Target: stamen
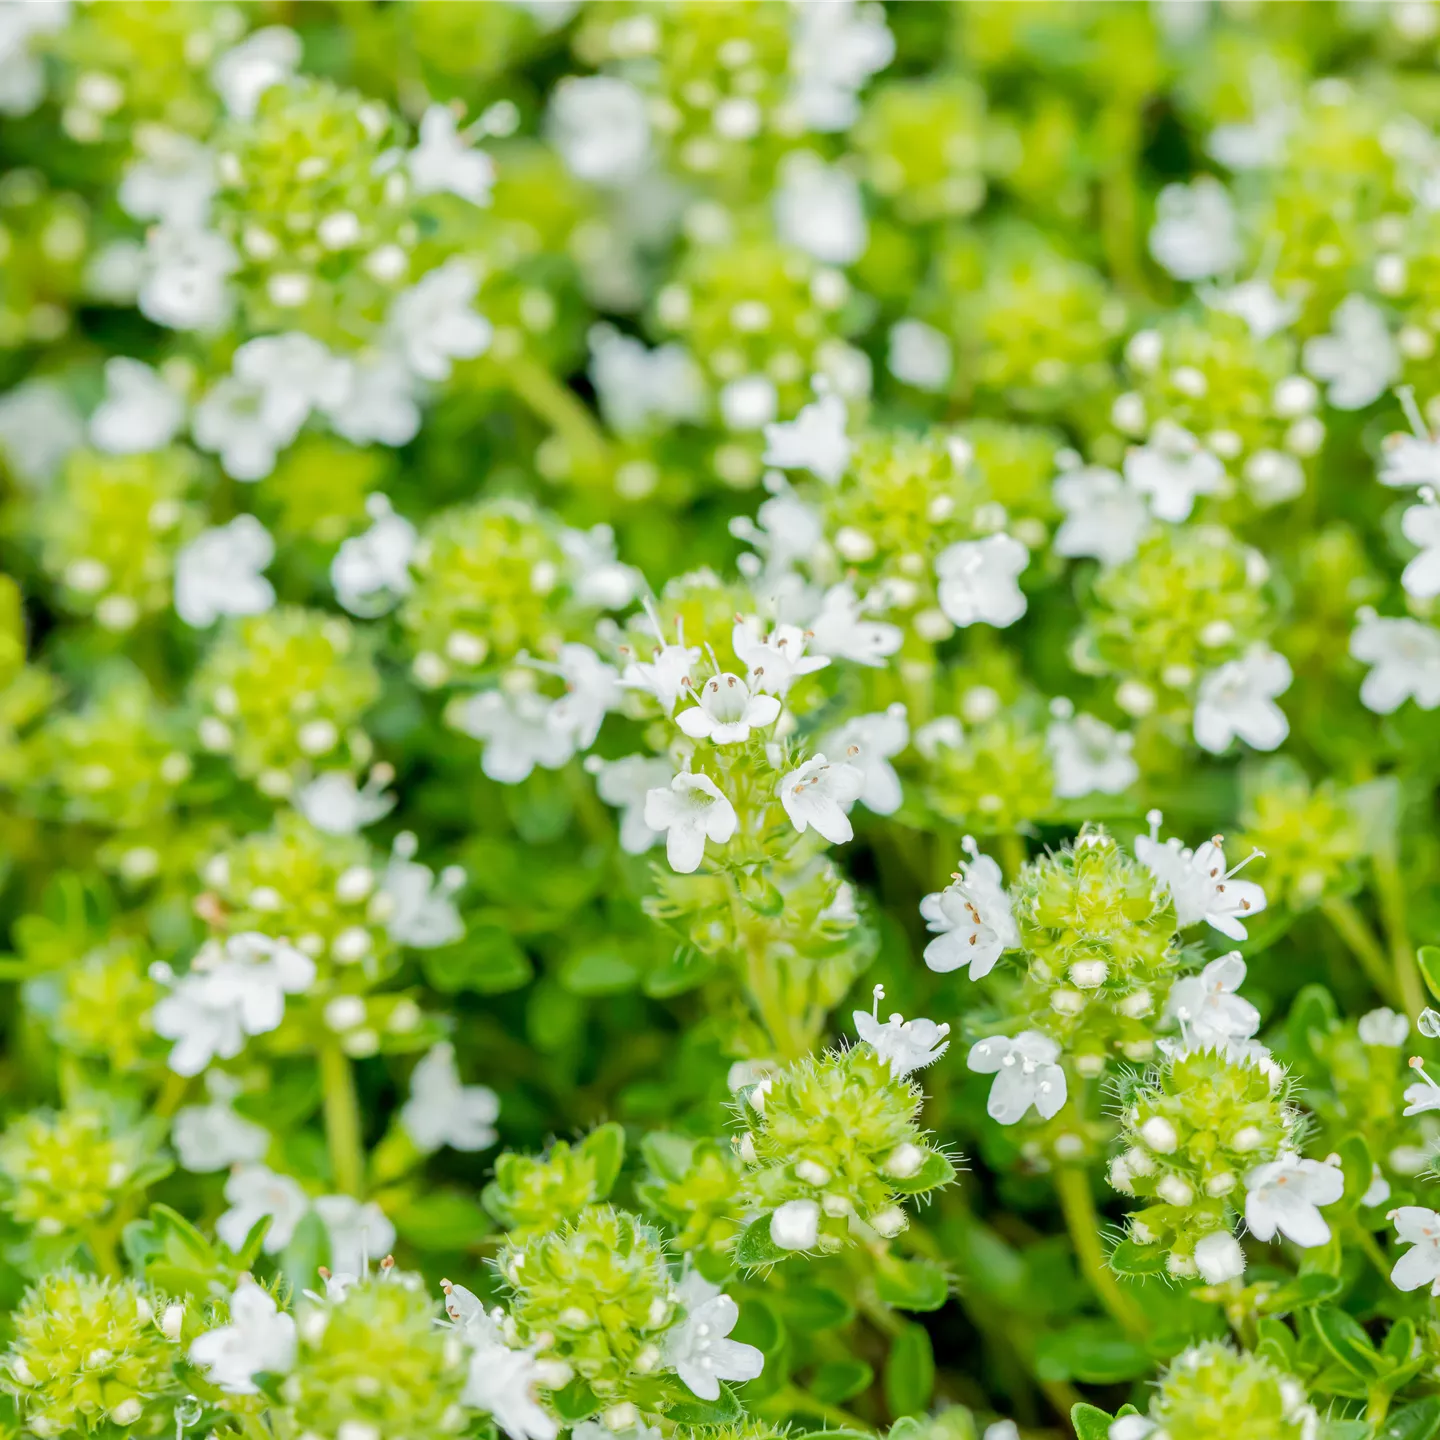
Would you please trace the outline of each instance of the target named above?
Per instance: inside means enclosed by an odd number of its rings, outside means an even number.
[[[1397,387],[1395,393],[1401,404],[1402,408],[1416,438],[1429,443],[1432,438],[1428,427],[1416,401],[1413,386],[1406,385]]]
[[[872,1016],[878,1020],[878,1007],[880,1000],[884,998],[885,993],[883,985],[878,983],[873,987],[872,996]]]

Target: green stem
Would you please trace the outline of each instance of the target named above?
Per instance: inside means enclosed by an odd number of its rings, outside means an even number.
[[[1389,942],[1395,977],[1405,1008],[1412,1017],[1417,1017],[1426,1004],[1426,996],[1414,949],[1409,938],[1407,916],[1407,897],[1397,857],[1392,850],[1382,848],[1375,853],[1372,860],[1382,920]]]
[[[1106,1260],[1101,1237],[1101,1222],[1095,1206],[1087,1172],[1083,1168],[1061,1165],[1054,1170],[1055,1184],[1069,1232],[1083,1271],[1093,1290],[1113,1319],[1125,1330],[1137,1338],[1145,1336],[1147,1323],[1142,1312],[1131,1296],[1125,1292]]]
[[[788,1064],[810,1053],[811,1044],[801,1017],[796,1015],[796,1007],[787,1003],[780,982],[782,972],[779,962],[770,954],[763,930],[750,924],[746,919],[745,905],[733,876],[727,876],[726,881],[737,942],[740,951],[744,984],[759,1018],[769,1037],[776,1057]]]
[[[1112,279],[1120,290],[1133,298],[1145,296],[1147,289],[1139,255],[1139,196],[1135,181],[1136,156],[1139,146],[1139,116],[1129,96],[1104,111],[1100,127],[1109,164],[1101,182],[1099,201],[1101,238],[1107,265]]]
[[[1363,1226],[1357,1223],[1354,1227],[1362,1250],[1384,1280],[1389,1281],[1392,1267],[1372,1233]]]
[[[1027,848],[1023,838],[1018,832],[1010,831],[997,836],[997,847],[999,851],[1001,867],[1007,882],[1014,883],[1027,858]]]
[[[104,1276],[114,1278],[122,1278],[123,1268],[120,1261],[114,1228],[109,1225],[95,1227],[87,1234],[87,1241],[98,1268]]]
[[[574,462],[598,464],[605,459],[609,448],[603,433],[589,410],[577,395],[531,357],[521,355],[505,363],[504,373],[513,393],[560,437]]]
[[[1400,1001],[1400,993],[1383,947],[1350,898],[1336,896],[1321,901],[1320,909],[1335,931],[1359,962],[1372,986],[1381,997],[1391,1003]]]
[[[341,1193],[358,1196],[362,1194],[364,1161],[359,1110],[352,1068],[349,1060],[336,1042],[326,1040],[319,1052],[325,1128],[334,1182]]]

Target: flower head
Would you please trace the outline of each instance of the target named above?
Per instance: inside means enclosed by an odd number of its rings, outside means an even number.
[[[936,938],[927,943],[923,956],[928,967],[941,973],[964,968],[974,981],[988,974],[1004,951],[1018,947],[1021,941],[999,867],[992,858],[980,854],[971,838],[966,836],[969,858],[946,889],[924,896],[919,911]]]
[[[811,827],[832,844],[846,843],[853,838],[853,828],[846,811],[861,795],[865,782],[864,772],[848,762],[830,763],[823,754],[818,754],[784,776],[777,788],[777,795],[797,831],[802,834]]]
[[[1195,708],[1193,736],[1202,749],[1221,754],[1237,737],[1258,751],[1276,750],[1289,733],[1289,720],[1274,700],[1290,688],[1294,673],[1283,655],[1258,645],[1244,656],[1221,666],[1202,679]]]
[[[1168,420],[1161,420],[1155,426],[1145,446],[1132,448],[1125,458],[1125,478],[1135,491],[1147,497],[1153,514],[1160,519],[1178,523],[1189,518],[1198,496],[1220,493],[1225,484],[1225,468],[1212,453],[1202,447],[1193,434]]]
[[[907,1021],[898,1013],[892,1013],[884,1024],[878,1020],[878,1003],[884,996],[883,986],[877,985],[874,990],[874,1012],[854,1011],[852,1017],[859,1037],[889,1064],[892,1078],[898,1081],[938,1060],[948,1048],[949,1025],[922,1018]]]
[[[1007,534],[994,534],[982,540],[957,542],[942,550],[935,560],[939,607],[952,624],[963,628],[980,622],[1004,629],[1024,615],[1028,602],[1018,583],[1018,577],[1029,563],[1028,547]]]
[[[696,696],[696,706],[680,712],[675,721],[684,733],[694,739],[709,739],[716,745],[743,743],[749,739],[753,728],[764,728],[774,723],[780,714],[781,702],[772,695],[752,693],[745,680],[725,671],[706,681]]]

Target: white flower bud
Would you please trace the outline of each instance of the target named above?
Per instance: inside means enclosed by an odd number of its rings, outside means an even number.
[[[830,1171],[813,1160],[802,1160],[795,1165],[795,1173],[797,1177],[806,1183],[817,1187],[823,1187],[831,1177]]]
[[[1263,1143],[1263,1135],[1259,1128],[1253,1125],[1240,1128],[1231,1139],[1231,1148],[1244,1153],[1258,1148]]]
[[[1172,1174],[1163,1177],[1156,1185],[1156,1194],[1167,1203],[1179,1207],[1189,1206],[1194,1200],[1193,1187],[1181,1177]]]
[[[769,1228],[772,1241],[782,1250],[808,1250],[815,1247],[819,1232],[820,1207],[812,1200],[793,1200],[780,1205],[772,1214]]]
[[[893,1238],[908,1227],[908,1218],[902,1209],[892,1206],[871,1217],[871,1225],[882,1238]]]
[[[110,1419],[116,1424],[123,1426],[128,1426],[140,1418],[143,1408],[139,1399],[131,1396],[110,1408],[109,1415]]]
[[[1140,1127],[1140,1136],[1148,1147],[1153,1151],[1160,1154],[1171,1154],[1177,1148],[1178,1138],[1173,1125],[1165,1117],[1154,1116]]]
[[[1233,1172],[1225,1171],[1211,1176],[1204,1184],[1205,1193],[1212,1198],[1219,1197],[1229,1193],[1237,1183],[1237,1177]]]
[[[178,1341],[182,1331],[185,1309],[184,1303],[171,1303],[166,1307],[160,1319],[160,1328],[167,1338]]]
[[[1194,1260],[1201,1276],[1210,1284],[1218,1284],[1238,1277],[1244,1272],[1245,1264],[1243,1250],[1233,1235],[1227,1231],[1215,1231],[1199,1241],[1194,1248]]]
[[[926,1152],[920,1147],[910,1142],[904,1142],[893,1150],[882,1165],[882,1173],[894,1179],[906,1179],[916,1174],[925,1162]]]

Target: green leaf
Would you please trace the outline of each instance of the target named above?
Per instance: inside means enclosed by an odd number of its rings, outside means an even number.
[[[647,1166],[657,1176],[672,1183],[680,1182],[688,1172],[698,1142],[695,1138],[659,1131],[646,1133],[639,1148]]]
[[[815,1371],[806,1388],[815,1399],[827,1404],[840,1404],[869,1388],[874,1381],[874,1372],[871,1366],[857,1358],[823,1363]]]
[[[1326,1035],[1338,1021],[1338,1010],[1334,998],[1323,985],[1311,984],[1303,987],[1292,1002],[1286,1023],[1287,1036],[1292,1049],[1312,1061],[1316,1058],[1313,1037]]]
[[[616,944],[602,945],[570,955],[560,969],[560,981],[570,992],[584,996],[598,996],[618,994],[634,989],[640,977],[639,967]]]
[[[549,1392],[548,1398],[562,1421],[572,1425],[596,1413],[601,1407],[601,1401],[582,1378],[576,1376],[563,1388]]]
[[[591,1159],[595,1166],[594,1197],[597,1202],[608,1197],[619,1175],[625,1152],[625,1131],[619,1123],[609,1122],[592,1131],[579,1145],[578,1151]]]
[[[668,1419],[680,1425],[701,1426],[715,1426],[731,1424],[743,1418],[744,1411],[729,1386],[721,1384],[719,1399],[713,1403],[694,1398],[672,1405],[666,1413]]]
[[[879,1263],[876,1273],[876,1290],[881,1300],[897,1309],[916,1312],[934,1311],[944,1305],[949,1293],[949,1278],[941,1266],[926,1260],[905,1260],[886,1256]]]
[[[928,1332],[919,1324],[907,1324],[893,1339],[884,1374],[884,1389],[888,1408],[892,1416],[917,1415],[928,1409],[934,1385],[935,1373],[933,1350]]]
[[[1425,945],[1420,947],[1417,953],[1417,959],[1421,973],[1433,999],[1440,1000],[1440,947],[1433,945]]]
[[[782,1261],[791,1253],[776,1245],[770,1234],[770,1215],[765,1215],[752,1222],[738,1238],[734,1251],[735,1264],[743,1268],[756,1268],[771,1265]]]
[[[1116,1244],[1109,1256],[1110,1267],[1118,1274],[1124,1276],[1140,1276],[1164,1273],[1166,1258],[1160,1246],[1141,1246],[1127,1239]]]
[[[1377,1379],[1387,1368],[1360,1324],[1346,1312],[1333,1305],[1326,1305],[1309,1312],[1309,1318],[1322,1344],[1340,1366],[1367,1383]]]
[[[1112,1322],[1105,1320],[1082,1320],[1039,1338],[1035,1348],[1035,1371],[1042,1380],[1060,1381],[1075,1380],[1095,1384],[1117,1383],[1147,1374],[1153,1368],[1148,1352],[1127,1336]]]
[[[848,1322],[855,1313],[853,1305],[843,1295],[829,1288],[813,1285],[801,1285],[776,1293],[773,1297],[774,1302],[781,1310],[791,1328],[802,1333],[813,1333],[837,1327]]]
[[[1440,1396],[1427,1396],[1398,1410],[1391,1415],[1379,1433],[1377,1440],[1431,1440],[1440,1430]]]
[[[529,981],[533,973],[532,963],[507,930],[494,924],[472,924],[464,939],[452,945],[422,951],[421,964],[427,979],[434,988],[447,995],[467,991],[482,994],[498,994],[518,989]]]
[[[1319,1305],[1339,1295],[1344,1285],[1339,1276],[1317,1271],[1299,1275],[1262,1298],[1261,1307],[1267,1315],[1287,1314]]]
[[[1348,1209],[1355,1209],[1373,1182],[1374,1168],[1369,1149],[1362,1136],[1353,1135],[1346,1138],[1338,1147],[1344,1178],[1343,1205]]]
[[[956,1172],[953,1163],[940,1151],[931,1151],[917,1171],[912,1175],[903,1179],[886,1177],[892,1189],[901,1194],[921,1194],[954,1181]]]
[[[1112,1423],[1112,1416],[1088,1403],[1079,1403],[1072,1407],[1070,1418],[1077,1440],[1108,1440],[1109,1429]]]
[[[716,963],[693,946],[681,944],[666,962],[647,972],[642,982],[642,990],[648,996],[659,999],[669,998],[688,991],[702,984],[714,971]]]
[[[494,1232],[484,1208],[467,1196],[453,1190],[437,1190],[414,1198],[394,1210],[391,1218],[399,1235],[418,1249],[428,1253],[469,1250]]]

